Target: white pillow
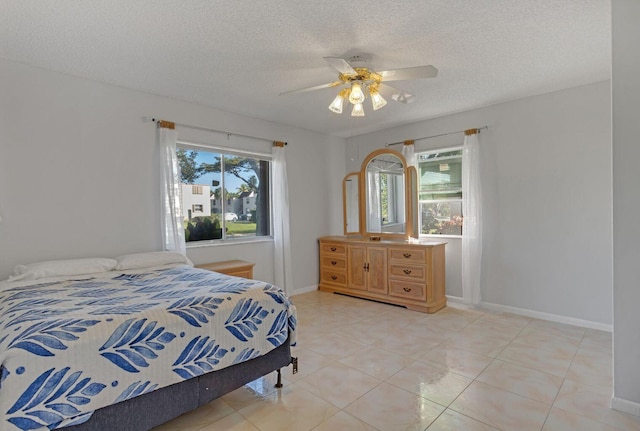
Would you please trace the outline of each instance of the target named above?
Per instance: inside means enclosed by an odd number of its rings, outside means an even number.
[[[10,280],[32,280],[49,277],[64,276],[72,276],[84,274],[92,274],[110,271],[116,268],[117,261],[113,259],[103,258],[84,258],[80,259],[60,260],[40,262],[24,265],[17,265],[14,269],[14,273]]]
[[[149,252],[129,254],[116,257],[117,264],[115,270],[125,270],[145,268],[173,264],[185,264],[193,266],[193,263],[184,255],[180,253],[174,252],[160,251],[162,252]]]

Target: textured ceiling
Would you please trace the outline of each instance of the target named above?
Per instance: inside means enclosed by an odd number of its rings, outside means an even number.
[[[235,0],[0,0],[0,58],[170,97],[201,103],[228,111],[316,131],[346,137],[537,94],[609,79],[610,75],[610,0],[403,0],[392,2],[377,0],[326,0],[318,1],[296,0],[243,1]],[[374,112],[366,102],[364,118],[333,114],[327,108],[337,92],[336,88],[284,96],[278,93],[335,81],[338,74],[323,61],[324,56],[348,57],[361,53],[370,56],[369,67],[382,70],[432,64],[440,70],[438,78],[396,82],[392,84],[417,96],[409,105],[390,101],[385,108]]]

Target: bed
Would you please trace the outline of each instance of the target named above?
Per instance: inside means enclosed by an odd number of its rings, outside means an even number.
[[[281,289],[268,283],[225,275],[192,267],[181,254],[147,253],[108,259],[68,263],[64,270],[38,267],[16,270],[16,276],[0,284],[0,429],[12,430],[63,429],[73,431],[117,429],[128,430],[147,430],[202,405],[259,377],[278,370],[292,363],[297,367],[289,346],[295,344],[296,313],[293,305]]]

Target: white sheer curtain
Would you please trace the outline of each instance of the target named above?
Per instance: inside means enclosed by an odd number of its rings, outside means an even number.
[[[186,255],[186,250],[183,221],[181,202],[181,181],[180,170],[176,152],[176,146],[178,135],[172,123],[160,122],[158,131],[161,165],[161,175],[162,191],[161,202],[163,210],[162,225],[163,246],[166,251],[175,251]]]
[[[407,162],[407,166],[415,166],[417,169],[417,162],[415,154],[414,143],[413,139],[409,141],[405,141],[402,149],[402,153],[405,158]]]
[[[463,302],[467,304],[478,304],[481,299],[480,285],[481,279],[482,235],[481,217],[482,203],[479,169],[480,161],[478,132],[475,128],[465,132],[462,162],[462,178],[463,200],[462,207],[464,219],[463,226],[462,249],[462,280]]]
[[[420,232],[420,217],[418,214],[419,203],[418,202],[419,199],[417,187],[417,177],[418,161],[415,152],[415,140],[406,140],[401,151],[407,162],[407,167],[412,167],[416,168],[415,174],[416,178],[412,179],[414,174],[410,173],[410,177],[407,180],[407,184],[413,184],[415,180],[415,185],[410,192],[413,194],[411,204],[412,202],[411,213],[411,237],[415,238],[419,238]]]
[[[274,260],[275,284],[285,290],[286,294],[291,294],[293,289],[293,284],[291,262],[290,237],[289,210],[288,187],[284,144],[278,142],[274,142],[273,151],[273,172],[272,179],[273,199],[272,197],[274,228],[274,249],[275,255]]]

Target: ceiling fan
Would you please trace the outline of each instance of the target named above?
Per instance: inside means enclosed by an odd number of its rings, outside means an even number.
[[[395,101],[406,104],[414,100],[415,96],[403,90],[391,86],[386,82],[393,81],[432,78],[437,77],[438,71],[435,67],[430,65],[380,71],[375,71],[366,67],[367,60],[361,56],[354,56],[347,60],[336,57],[323,57],[328,64],[339,72],[338,80],[326,84],[285,92],[279,95],[285,95],[305,92],[345,85],[327,109],[338,114],[342,113],[345,98],[353,105],[351,116],[364,116],[363,103],[368,94],[371,98],[373,110],[377,110],[385,106],[387,102],[381,93]]]

